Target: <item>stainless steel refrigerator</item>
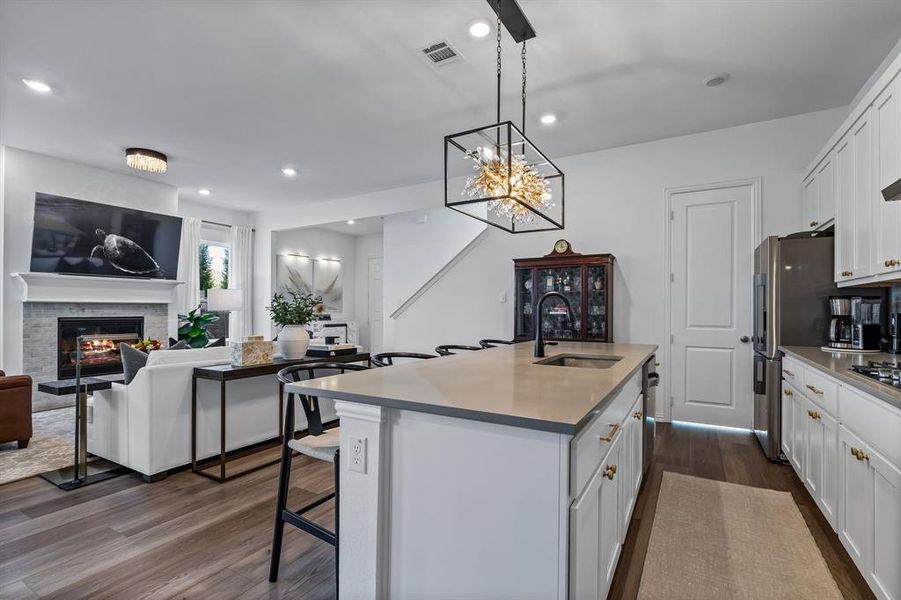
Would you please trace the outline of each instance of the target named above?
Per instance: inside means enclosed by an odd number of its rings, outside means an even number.
[[[822,234],[811,237],[810,233],[782,237],[770,236],[755,250],[753,337],[754,347],[753,379],[754,383],[754,430],[767,457],[771,460],[781,460],[781,354],[778,349],[780,345],[822,346],[827,342],[830,316],[828,296],[849,296],[860,291],[851,288],[838,289],[834,283],[834,237]]]

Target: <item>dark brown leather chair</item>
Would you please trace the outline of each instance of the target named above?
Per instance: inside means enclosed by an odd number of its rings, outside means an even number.
[[[8,376],[0,369],[0,443],[16,441],[19,448],[26,448],[33,433],[32,426],[32,378],[26,375]]]

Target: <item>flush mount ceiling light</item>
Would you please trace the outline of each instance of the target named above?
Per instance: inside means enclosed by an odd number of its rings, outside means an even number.
[[[497,121],[493,124],[445,136],[445,206],[511,233],[564,229],[564,175],[525,135],[526,109],[526,41],[537,36],[515,0],[486,0],[497,15]],[[501,121],[501,58],[502,24],[517,43],[521,43],[522,75],[522,125],[520,129],[509,120]]]
[[[282,174],[287,177],[294,177],[297,173],[296,169],[292,167],[283,167],[281,170]]]
[[[548,113],[541,116],[540,118],[540,122],[545,125],[550,125],[556,123],[557,119],[555,114]]]
[[[50,85],[42,81],[31,79],[22,79],[23,83],[32,90],[39,93],[44,94],[50,93],[52,89]]]
[[[715,87],[721,85],[727,81],[730,77],[730,75],[726,73],[722,73],[711,77],[705,80],[704,84],[708,87]]]
[[[148,149],[134,147],[126,149],[126,161],[129,167],[139,170],[154,173],[165,173],[167,170],[167,156],[160,152]]]
[[[356,222],[353,220],[349,220],[345,222],[348,225],[352,225]]]
[[[211,195],[211,191],[206,188],[202,188],[198,190],[198,193],[203,196],[209,196]]]
[[[469,23],[468,30],[471,36],[478,39],[486,37],[491,31],[491,27],[487,20],[483,19],[477,19]]]

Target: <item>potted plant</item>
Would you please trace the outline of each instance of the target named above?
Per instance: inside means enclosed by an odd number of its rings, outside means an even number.
[[[304,327],[313,320],[316,305],[322,302],[321,298],[310,293],[301,293],[295,290],[287,290],[287,297],[278,291],[273,295],[270,306],[267,307],[274,323],[281,328],[277,340],[280,354],[286,359],[299,359],[305,356],[309,343],[309,335]]]
[[[217,315],[210,313],[203,313],[200,305],[197,308],[191,311],[186,315],[178,315],[179,322],[178,335],[180,340],[185,340],[189,347],[194,348],[204,348],[210,341],[208,336],[207,327],[212,323],[220,319]]]

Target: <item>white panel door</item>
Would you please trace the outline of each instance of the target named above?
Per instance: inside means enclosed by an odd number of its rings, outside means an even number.
[[[851,134],[847,133],[838,143],[835,150],[835,169],[834,188],[836,208],[834,255],[834,265],[835,269],[834,282],[840,282],[853,276],[852,268],[855,230],[854,225],[855,221],[853,191],[853,151]]]
[[[369,258],[369,313],[370,345],[369,352],[374,355],[383,351],[383,258]]]
[[[736,186],[674,193],[671,197],[671,275],[672,419],[718,425],[748,428],[752,426],[753,399],[751,377],[752,352],[747,340],[751,330],[751,293],[754,241],[752,232],[754,187],[749,184]]]
[[[817,198],[817,211],[818,209],[817,227],[821,226],[830,220],[835,218],[834,167],[834,155],[830,153],[824,159],[817,168],[816,172]]]
[[[853,225],[853,241],[850,270],[853,278],[871,275],[873,268],[872,257],[874,253],[873,226],[873,212],[875,207],[874,188],[874,141],[871,113],[869,109],[855,123],[850,130],[852,158],[852,182],[851,186]]]
[[[860,457],[859,452],[865,452],[866,446],[861,440],[852,434],[844,426],[839,426],[839,479],[838,486],[839,494],[838,535],[841,542],[860,571],[866,574],[868,570],[868,562],[872,554],[871,550],[873,522],[873,483],[869,465]]]
[[[871,449],[867,458],[873,478],[873,553],[867,577],[877,592],[877,597],[895,600],[901,600],[901,471]]]
[[[802,205],[802,229],[815,229],[818,225],[818,207],[816,171],[803,182]]]

